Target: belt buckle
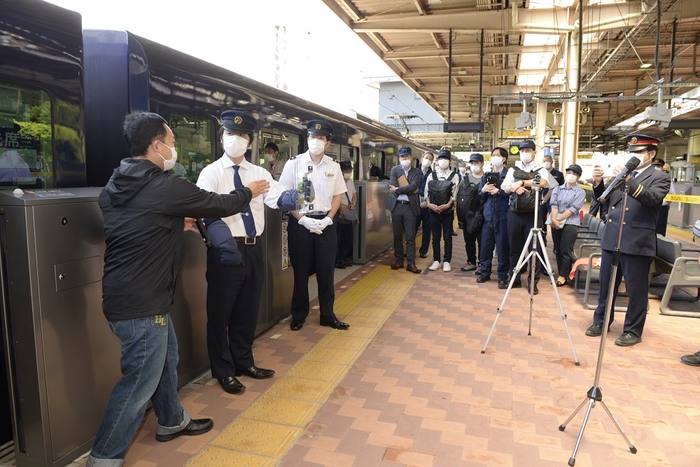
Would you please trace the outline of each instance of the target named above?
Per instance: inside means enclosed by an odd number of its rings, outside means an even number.
[[[256,238],[253,238],[245,237],[244,244],[247,245],[255,245],[256,243]]]

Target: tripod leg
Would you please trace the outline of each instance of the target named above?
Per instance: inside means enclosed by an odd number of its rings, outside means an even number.
[[[586,403],[588,399],[584,399],[581,403],[570,416],[566,421],[559,426],[559,431],[564,431],[569,422],[571,421],[580,410]]]
[[[595,405],[596,400],[590,397],[589,402],[582,424],[575,446],[571,457],[568,462],[568,466],[574,466],[575,462],[575,458],[588,420],[592,409]]]
[[[636,448],[630,441],[613,415],[612,414],[604,402],[601,400],[600,402],[603,408],[608,415],[627,444],[631,453],[636,454],[637,450]]]

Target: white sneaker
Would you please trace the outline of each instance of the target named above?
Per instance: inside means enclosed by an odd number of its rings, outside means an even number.
[[[451,271],[451,267],[449,262],[444,262],[443,265],[443,271],[445,272],[449,272]]]
[[[429,267],[428,269],[432,271],[436,271],[440,266],[440,262],[438,261],[434,261]]]

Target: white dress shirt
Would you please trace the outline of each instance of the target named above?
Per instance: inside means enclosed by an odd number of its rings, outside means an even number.
[[[305,176],[312,182],[314,194],[313,200],[299,208],[300,214],[321,214],[328,213],[332,208],[333,197],[345,193],[347,189],[340,165],[331,158],[325,155],[318,164],[313,162],[308,151],[286,161],[284,169],[280,178],[280,182],[285,189],[299,188]]]
[[[250,205],[255,224],[257,235],[261,235],[265,226],[265,213],[264,204],[276,209],[279,196],[284,192],[284,187],[279,183],[275,181],[267,170],[251,163],[243,158],[239,170],[239,175],[244,186],[249,182],[262,179],[270,181],[270,188],[268,192],[252,199]],[[234,163],[225,153],[223,156],[202,170],[197,181],[197,186],[205,190],[221,194],[229,193],[234,190]],[[221,219],[229,226],[233,237],[242,237],[247,236],[241,213]]]

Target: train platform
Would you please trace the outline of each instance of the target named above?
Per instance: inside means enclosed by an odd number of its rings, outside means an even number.
[[[375,467],[490,467],[499,466],[544,467],[568,465],[588,407],[586,392],[593,386],[600,340],[583,335],[594,313],[582,306],[582,296],[570,287],[557,288],[580,367],[576,365],[554,292],[545,275],[539,283],[539,294],[533,298],[532,331],[528,336],[530,297],[526,289],[512,289],[485,352],[481,354],[505,293],[494,280],[479,285],[473,272],[460,272],[466,257],[461,236],[455,237],[453,271],[427,271],[431,258],[418,260],[422,275],[389,268],[394,256],[391,250],[367,264],[337,272],[335,313],[352,327],[345,332],[319,326],[316,302],[302,331],[292,333],[286,320],[255,339],[256,364],[277,370],[273,379],[257,381],[241,377],[248,390],[243,395],[227,395],[208,373],[181,389],[182,404],[193,418],[212,417],[215,429],[205,435],[158,443],[155,439],[155,416],[150,409],[126,458],[126,467],[186,466]],[[576,467],[697,467],[700,463],[700,369],[681,364],[679,356],[700,351],[700,320],[660,315],[657,300],[651,301],[642,344],[625,348],[612,345],[623,326],[619,312],[607,339],[599,382],[604,401],[638,451],[633,454],[599,403],[592,409],[576,458]],[[559,427],[584,400],[586,404],[562,432]],[[686,232],[671,228],[668,235],[689,243]],[[84,457],[70,466],[84,466]]]

